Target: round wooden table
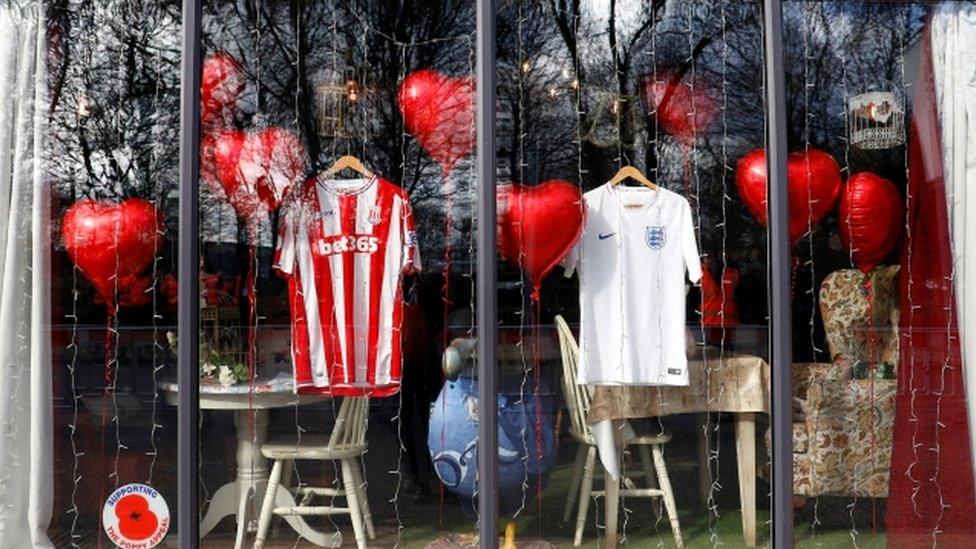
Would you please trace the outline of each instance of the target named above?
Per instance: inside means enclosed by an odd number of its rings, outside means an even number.
[[[235,515],[237,525],[235,549],[243,548],[245,532],[256,532],[257,515],[263,500],[269,474],[267,461],[260,451],[268,433],[268,413],[269,409],[290,407],[324,400],[329,397],[313,395],[295,395],[291,375],[280,373],[271,378],[257,380],[253,386],[246,383],[229,386],[214,384],[201,384],[199,397],[200,409],[233,411],[236,429],[236,471],[235,480],[222,486],[214,493],[200,526],[200,538],[208,534],[223,517]],[[324,533],[311,528],[300,516],[283,517],[291,527],[303,537],[316,544],[327,547],[340,547],[342,539],[340,532]],[[172,380],[160,382],[159,386],[169,404],[178,405],[178,384]],[[285,486],[279,485],[276,494],[276,506],[295,506],[295,499]]]

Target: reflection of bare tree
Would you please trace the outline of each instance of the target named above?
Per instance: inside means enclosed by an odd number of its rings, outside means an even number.
[[[321,171],[341,154],[356,154],[373,170],[407,189],[417,210],[434,212],[443,207],[445,189],[436,165],[405,131],[395,95],[403,76],[420,68],[434,68],[449,75],[466,76],[473,72],[474,5],[461,0],[434,2],[411,0],[396,3],[337,0],[325,2],[255,1],[248,0],[240,2],[210,2],[206,10],[204,39],[207,51],[226,50],[240,59],[248,78],[249,92],[244,98],[238,125],[244,128],[275,124],[298,130],[312,159],[311,172]],[[342,102],[343,132],[339,135],[322,134],[319,124],[324,98],[320,89],[327,84],[338,90],[350,84],[358,90],[354,101],[348,94],[337,98]],[[471,187],[471,177],[458,168],[454,192],[465,195]],[[468,242],[464,230],[456,232],[459,242]]]
[[[470,74],[472,49],[473,11],[467,2],[451,1],[441,3],[414,1],[394,3],[339,1],[331,2],[215,2],[208,12],[205,39],[208,50],[228,50],[240,59],[253,89],[240,124],[263,123],[297,126],[313,159],[312,170],[318,170],[336,156],[347,152],[359,154],[381,173],[411,189],[431,162],[406,138],[395,95],[402,77],[413,70],[432,67],[450,74]],[[340,84],[352,79],[364,93],[353,103],[346,105],[348,134],[340,136],[320,135],[316,122],[319,116],[316,83],[331,79]]]
[[[554,176],[578,181],[586,190],[605,181],[621,162],[642,166],[661,184],[683,192],[689,178],[692,203],[698,214],[703,254],[762,271],[766,234],[737,199],[732,177],[737,160],[749,150],[762,146],[764,127],[762,20],[760,3],[749,1],[708,1],[552,0],[540,6],[538,2],[512,0],[503,4],[499,19],[500,100],[502,113],[512,113],[512,123],[500,124],[501,157],[509,159],[511,177],[531,182]],[[915,42],[924,10],[916,6],[838,2],[797,2],[786,4],[786,56],[791,146],[800,147],[805,141],[808,122],[810,143],[858,166],[869,167],[896,180],[903,177],[902,151],[874,154],[847,153],[844,97],[883,86],[900,94],[900,45]],[[720,107],[708,127],[697,127],[697,139],[687,144],[667,134],[655,119],[655,109],[641,97],[645,82],[656,75],[685,86],[710,94]],[[831,265],[818,267],[818,277],[846,263],[846,253],[828,246],[836,223],[826,219],[816,239],[817,261]],[[579,86],[571,87],[558,77],[567,71]],[[672,98],[664,95],[656,109],[663,112]],[[531,71],[518,70],[525,59],[530,60]],[[808,109],[804,108],[804,89],[809,90]],[[806,32],[809,51],[802,48]]]
[[[655,171],[657,164],[656,151],[653,144],[657,139],[653,108],[642,101],[643,86],[655,75],[665,78],[666,92],[657,105],[659,111],[670,107],[673,90],[687,82],[691,69],[714,74],[719,65],[715,62],[728,41],[719,43],[722,36],[730,37],[738,50],[757,37],[760,29],[754,6],[748,3],[703,2],[685,3],[656,0],[652,2],[632,2],[621,0],[585,3],[572,0],[551,0],[551,13],[562,41],[572,60],[572,66],[579,83],[577,100],[580,106],[577,122],[583,136],[598,136],[584,140],[582,153],[584,168],[592,185],[604,180],[618,163],[645,164],[648,170]],[[761,56],[756,55],[753,62],[745,63],[746,57],[739,57],[738,65],[748,64],[750,69],[760,68]],[[752,87],[748,93],[758,96],[758,87]]]
[[[61,193],[74,198],[90,197],[113,199],[131,196],[155,197],[175,186],[178,153],[179,23],[181,18],[179,2],[159,2],[139,0],[125,2],[109,1],[79,4],[61,1],[50,4],[55,38],[52,56],[52,85],[56,100],[52,114],[51,149],[47,164]]]
[[[87,2],[56,0],[48,3],[49,35],[49,86],[52,100],[44,162],[54,191],[55,221],[75,201],[88,198],[117,201],[133,197],[150,199],[165,216],[169,235],[176,235],[176,200],[169,200],[178,183],[179,134],[180,38],[181,5],[178,1],[118,0]],[[71,295],[73,277],[83,278],[63,255],[54,264],[53,291],[63,305],[72,303],[77,296],[77,320],[103,322],[105,309],[95,305],[92,286],[81,281],[77,286],[79,296]],[[175,239],[168,239],[154,265],[160,278],[172,269]],[[59,223],[52,227],[52,246],[60,251]],[[140,310],[130,313],[148,323],[148,311]],[[160,302],[156,310],[164,311]]]

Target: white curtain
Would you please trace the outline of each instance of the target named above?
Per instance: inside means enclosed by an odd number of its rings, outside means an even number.
[[[50,322],[50,255],[49,190],[42,171],[42,154],[48,105],[46,89],[46,26],[40,2],[0,2],[0,548],[53,547],[46,533],[51,516],[53,479],[52,376]]]
[[[976,7],[968,3],[947,2],[942,4],[933,16],[931,34],[934,72],[942,138],[945,179],[953,261],[956,303],[963,361],[970,440],[972,456],[976,457]]]

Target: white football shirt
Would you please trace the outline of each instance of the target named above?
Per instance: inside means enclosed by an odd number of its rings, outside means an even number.
[[[583,384],[608,385],[688,385],[688,372],[685,342],[686,299],[685,273],[691,282],[697,282],[702,275],[690,205],[682,196],[663,188],[613,186],[606,184],[584,194],[585,222],[581,239],[563,262],[567,277],[579,271],[581,320],[578,383]]]
[[[406,270],[420,270],[420,263],[413,219],[407,193],[396,185],[375,177],[368,179],[329,181],[312,178],[283,207],[280,222],[280,238],[274,266],[288,279],[292,330],[292,353],[296,392],[350,396],[387,396],[398,392],[401,375],[402,274]]]

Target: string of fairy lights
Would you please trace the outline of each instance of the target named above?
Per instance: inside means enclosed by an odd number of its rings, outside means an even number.
[[[151,367],[152,385],[155,389],[158,385],[160,372],[164,369],[166,363],[162,360],[165,350],[160,341],[160,322],[163,318],[158,308],[160,263],[163,259],[160,248],[160,243],[165,235],[165,228],[160,226],[158,197],[164,196],[163,177],[154,177],[152,196],[150,201],[153,206],[153,225],[158,234],[158,238],[153,239],[152,280],[150,288],[152,338],[151,343]],[[154,114],[154,122],[152,126],[152,144],[150,153],[149,172],[153,177],[158,173],[159,168],[160,146],[162,142],[161,111],[161,94],[164,86],[162,54],[161,49],[157,48],[154,53],[155,77],[155,87],[152,102],[152,107]],[[145,484],[152,486],[158,454],[157,432],[164,427],[158,419],[159,407],[159,391],[154,390],[151,403],[149,443],[151,449],[146,453],[151,456]]]
[[[813,5],[804,3],[801,10],[803,82],[803,119],[802,123],[803,149],[805,155],[804,170],[807,211],[806,228],[808,232],[805,239],[809,256],[803,264],[809,268],[810,286],[805,292],[811,303],[808,325],[808,338],[813,353],[816,353],[815,330],[817,314],[816,295],[815,237],[813,211],[812,170],[809,159],[811,148],[812,121],[815,116],[810,110],[810,101],[811,89],[816,85],[811,82],[811,62],[816,60],[811,54],[811,44]],[[820,523],[819,514],[820,497],[814,496],[813,515],[811,527],[811,536],[815,537]],[[842,61],[842,73],[840,85],[844,88],[846,97],[847,75],[846,62]],[[842,16],[841,26],[847,25]],[[816,471],[811,472],[815,483]],[[842,114],[846,114],[846,110],[842,109]],[[795,276],[792,283],[796,284]],[[794,258],[795,263],[800,260]],[[820,424],[816,421],[815,426]],[[845,160],[845,170],[847,165]]]
[[[843,144],[843,162],[841,168],[841,174],[849,178],[851,174],[850,163],[850,141],[849,137],[851,132],[850,121],[847,112],[850,95],[850,87],[849,60],[847,54],[847,47],[852,35],[852,26],[844,4],[840,6],[842,41],[838,54],[840,58],[842,71],[840,84],[843,102],[839,114],[844,117],[845,127],[844,135],[839,137]],[[858,502],[858,497],[856,493],[847,506],[849,515],[850,529],[849,533],[854,547],[858,547],[858,531],[855,513]],[[851,238],[851,244],[848,248],[848,259],[851,265],[855,265],[854,258],[856,246]],[[815,499],[815,513],[814,522],[815,526],[820,526],[819,513],[820,500],[819,495]],[[848,429],[856,428],[855,417],[848,416],[846,420]],[[838,222],[846,224],[850,235],[852,219],[848,217]],[[857,487],[859,472],[856,466],[852,472],[855,486]],[[811,243],[811,261],[813,256]],[[869,283],[865,278],[865,284]],[[819,422],[815,425],[819,426]]]
[[[468,301],[469,313],[466,333],[467,337],[473,337],[477,334],[476,327],[476,297],[474,287],[474,282],[477,270],[477,262],[468,260],[468,273],[463,273],[469,282]],[[469,211],[469,217],[472,221],[470,235],[468,241],[468,258],[476,258],[476,237],[474,228],[478,226],[477,214],[478,198],[478,192],[475,184],[469,184],[467,188]],[[475,37],[473,33],[462,36],[460,40],[464,41],[467,53],[467,75],[475,75],[476,59]],[[480,525],[483,520],[478,502],[478,493],[481,487],[480,471],[476,466],[475,471],[475,489],[471,496],[470,503],[476,514],[476,524]],[[475,367],[469,372],[469,380],[474,381],[476,377],[477,365],[479,358],[476,352],[474,357]],[[473,114],[476,110],[476,93],[471,93],[468,107]],[[473,143],[476,137],[477,128],[472,117],[472,125],[467,128]],[[490,452],[496,452],[494,448],[486,450]],[[476,154],[476,150],[471,152],[472,156]],[[449,343],[445,341],[445,345]]]
[[[524,50],[523,26],[525,21],[522,0],[517,0],[516,5],[516,45],[514,74],[516,82],[517,105],[514,115],[514,126],[517,132],[515,163],[511,170],[515,179],[514,183],[522,183],[524,179],[525,156],[524,151],[525,88],[524,79],[532,68]],[[517,283],[520,298],[518,314],[519,319],[517,347],[522,370],[519,386],[519,403],[524,403],[531,369],[524,345],[526,326],[526,316],[531,313],[526,309],[524,296],[525,288],[524,279],[520,276]],[[513,514],[513,519],[517,520],[525,509],[529,490],[529,455],[526,451],[520,458],[523,471],[521,486],[521,499],[518,507]],[[520,427],[521,448],[528,448],[527,423],[522,423]],[[525,259],[524,251],[521,246],[518,251],[517,265],[522,265]],[[517,203],[516,210],[521,212],[523,196],[519,192],[515,199]],[[523,233],[521,224],[516,228],[518,241],[522,242]],[[540,319],[534,319],[536,323]]]
[[[395,420],[397,428],[397,467],[390,472],[396,477],[395,488],[389,502],[393,504],[396,524],[396,540],[394,546],[399,547],[402,540],[402,533],[404,529],[404,525],[399,506],[399,499],[403,484],[403,475],[401,470],[403,458],[406,447],[403,439],[402,422],[402,417],[404,400],[402,394],[399,394],[397,404],[397,414]],[[406,130],[399,133],[399,156],[400,160],[399,169],[400,173],[405,173],[406,167],[407,137]],[[398,59],[398,78],[401,83],[406,76],[406,46],[401,45],[398,49],[399,54]]]
[[[756,50],[760,52],[764,61],[769,53],[766,49],[766,30],[761,9],[757,6],[754,13],[757,24],[759,30],[758,35],[759,42]],[[770,106],[768,99],[768,89],[769,73],[765,62],[760,62],[761,79],[760,84],[763,112],[768,114]],[[762,143],[769,143],[769,125],[764,121],[762,128]],[[769,502],[773,501],[772,483],[771,482],[765,498]],[[771,472],[773,469],[772,456],[772,452],[770,447],[767,463]],[[772,514],[765,521],[766,526],[771,530],[772,526]],[[766,314],[767,323],[771,317],[767,307]],[[768,247],[769,236],[767,232],[766,237]],[[766,269],[770,268],[767,262]]]
[[[732,169],[730,165],[728,148],[729,138],[728,109],[729,104],[728,85],[729,58],[730,48],[728,38],[728,19],[727,6],[723,3],[720,8],[721,43],[721,95],[720,118],[722,131],[720,144],[721,170],[720,226],[721,230],[720,245],[720,263],[721,267],[719,285],[721,309],[719,313],[720,325],[718,359],[720,368],[725,364],[726,328],[726,304],[729,297],[725,281],[725,274],[728,264],[727,246],[728,242],[728,217],[727,206],[731,199],[728,188],[728,179]],[[705,413],[706,421],[702,427],[705,444],[707,478],[711,480],[705,505],[709,513],[708,525],[710,541],[714,548],[722,543],[718,528],[720,516],[716,494],[721,491],[720,476],[720,421],[712,421],[712,414]],[[709,367],[706,371],[706,388],[707,400],[710,405],[716,398],[712,382],[712,371]]]
[[[912,190],[909,162],[909,147],[904,147],[903,161],[905,178],[908,183],[905,189],[904,248],[905,252],[904,270],[901,274],[905,279],[905,298],[907,302],[907,328],[899,334],[901,345],[906,345],[908,350],[900,356],[907,356],[909,360],[908,369],[908,390],[911,396],[909,403],[909,422],[912,427],[911,445],[912,461],[906,471],[912,490],[911,500],[913,511],[918,515],[917,498],[922,483],[915,476],[915,470],[919,462],[919,449],[921,445],[918,441],[920,422],[916,407],[916,399],[917,387],[915,383],[916,364],[913,338],[916,312],[921,306],[915,303],[915,281],[913,276],[914,252],[911,211],[914,198]],[[907,74],[906,52],[907,46],[904,33],[899,36],[898,74],[899,72],[902,104],[908,106],[912,84]],[[907,32],[909,22],[907,14],[901,11],[903,33]]]
[[[730,338],[724,305],[729,297],[725,274],[729,260],[728,203],[733,200],[728,187],[728,174],[734,169],[730,164],[730,123],[729,118],[730,102],[728,84],[732,54],[727,36],[728,8],[723,4],[718,14],[721,21],[721,46],[719,51],[721,66],[720,113],[721,128],[720,157],[722,166],[721,185],[721,199],[718,205],[721,221],[714,226],[720,229],[720,270],[718,288],[722,310],[718,312],[720,321],[719,332],[718,366],[723,365],[727,357],[725,348]],[[73,485],[70,501],[71,530],[72,546],[78,547],[78,506],[77,497],[82,477],[84,453],[76,440],[78,425],[80,395],[75,378],[78,361],[80,336],[78,319],[79,311],[78,302],[80,294],[79,268],[72,266],[70,312],[64,315],[71,323],[69,341],[65,348],[68,359],[67,371],[70,378],[72,408],[69,426],[72,457]],[[699,108],[695,98],[700,87],[694,53],[696,42],[695,26],[696,8],[690,4],[685,6],[687,44],[690,56],[688,73],[679,85],[688,87],[690,108],[687,114],[693,136],[689,143],[690,151],[688,158],[690,164],[683,176],[690,177],[691,189],[688,198],[695,202],[696,219],[695,230],[700,249],[704,242],[702,222],[707,209],[701,194],[703,189],[698,146],[699,132],[698,124]],[[109,305],[106,346],[105,381],[105,395],[110,400],[102,405],[111,408],[111,417],[107,419],[111,425],[114,438],[114,456],[111,471],[108,476],[117,488],[120,482],[120,462],[124,461],[128,448],[123,439],[120,422],[121,405],[118,399],[120,334],[119,317],[119,279],[113,278],[115,298]],[[719,472],[721,446],[719,432],[720,423],[708,414],[701,431],[708,444],[707,465],[712,482],[709,487],[706,505],[709,514],[708,527],[712,547],[722,545],[718,527],[721,518],[717,498],[722,489]],[[808,3],[802,7],[803,26],[801,34],[803,51],[803,150],[809,154],[812,149],[812,137],[817,115],[811,110],[811,91],[814,86],[812,64],[816,59],[812,52],[815,29],[814,13]],[[914,353],[908,352],[910,362],[908,366],[911,397],[910,413],[914,431],[912,437],[913,466],[909,467],[908,474],[913,486],[913,502],[926,481],[934,482],[941,502],[943,488],[938,482],[938,468],[931,479],[919,479],[914,476],[920,461],[919,452],[923,450],[938,453],[944,425],[942,419],[942,390],[936,401],[936,440],[933,448],[925,448],[918,442],[919,422],[916,408],[915,361]],[[160,343],[160,322],[163,317],[158,307],[160,266],[163,258],[157,243],[153,248],[152,285],[146,290],[151,294],[152,312],[152,326],[151,373],[154,388],[165,365],[163,347]],[[408,50],[422,45],[457,40],[466,42],[469,54],[468,63],[469,74],[473,73],[473,57],[472,36],[440,38],[415,42],[404,42],[368,25],[365,18],[360,18],[363,52],[369,48],[368,36],[375,35],[394,42],[398,50],[400,82],[407,74]],[[514,71],[517,88],[517,118],[522,122],[529,107],[525,97],[526,89],[524,63],[529,63],[526,59],[523,25],[527,22],[524,12],[525,4],[519,0],[516,6],[516,58],[518,65]],[[392,419],[396,427],[397,439],[396,467],[388,472],[396,477],[395,488],[389,501],[393,505],[397,528],[397,546],[401,543],[403,524],[399,502],[404,477],[401,470],[405,449],[401,420],[404,402],[401,394],[396,403],[396,412]],[[529,329],[528,319],[538,324],[542,320],[537,316],[533,317],[523,298],[520,304],[517,346],[522,366],[522,374],[518,397],[520,403],[525,403],[530,396],[528,392],[529,377],[533,371],[524,345]],[[809,257],[802,264],[809,269],[810,287],[804,291],[813,304],[817,303],[816,275],[818,266],[815,260],[813,207],[814,198],[808,185],[807,190],[808,214],[807,221],[809,230],[806,241]],[[159,164],[161,132],[158,126],[161,102],[160,95],[163,82],[161,56],[158,50],[154,55],[156,66],[156,89],[152,102],[156,122],[153,127],[153,144],[149,167],[150,173],[155,173]],[[151,484],[156,474],[158,451],[158,435],[163,426],[159,419],[159,395],[155,391],[151,403],[149,439],[147,482]],[[841,27],[837,30],[845,37],[838,52],[843,74],[838,81],[846,108],[850,94],[849,60],[844,52],[853,29],[845,5],[841,4]],[[908,326],[912,326],[911,318],[922,305],[915,301],[913,290],[917,285],[912,278],[910,218],[907,207],[905,223],[908,257],[906,270]],[[901,79],[901,93],[904,102],[907,106],[910,86],[907,75],[905,52],[908,47],[905,34],[908,24],[908,15],[902,12],[903,32],[898,35],[899,44],[898,69]],[[516,165],[511,169],[518,182],[525,181],[527,131],[523,124],[519,122],[516,140]],[[648,127],[646,146],[655,149],[655,159],[666,152],[659,135],[658,104],[652,101],[649,107],[652,127]],[[624,164],[628,153],[622,138],[623,116],[630,116],[631,110],[618,107],[614,109],[617,156],[614,160],[619,168]],[[587,173],[584,161],[584,129],[581,124],[576,124],[577,168],[578,183],[582,189]],[[521,458],[525,473],[522,480],[522,501],[514,515],[517,520],[526,510],[529,491],[529,456],[526,452]],[[847,506],[850,522],[850,534],[853,545],[857,546],[859,539],[856,517],[858,497],[854,496]],[[814,305],[809,313],[808,332],[812,353],[816,356],[823,352],[817,345],[815,326],[818,308]],[[261,71],[261,22],[255,21],[253,33],[256,61],[254,65],[258,78]],[[360,101],[363,126],[361,144],[364,156],[368,150],[369,122],[367,101]],[[578,118],[587,114],[584,109],[584,91],[577,74],[573,112]],[[821,526],[820,498],[814,496],[811,524],[811,537],[817,537]],[[657,53],[657,30],[650,34],[652,82],[656,84],[658,80]],[[709,403],[717,397],[712,394],[712,375],[716,364],[703,352]],[[410,135],[403,131],[400,140],[400,172],[404,173],[407,167],[407,154]],[[299,445],[307,429],[303,426],[298,401],[294,405],[294,428]],[[846,136],[841,138],[844,144],[841,173],[850,176],[850,143]],[[577,21],[572,27],[576,39],[575,64],[579,67],[585,44],[580,42],[579,25]],[[451,258],[450,219],[445,228],[448,232],[444,259],[446,263],[445,276],[449,278]],[[447,208],[451,208],[451,197],[459,194],[461,187],[446,179],[445,186]],[[940,389],[944,389],[947,377],[954,367],[947,356],[940,371]],[[699,327],[704,339],[706,335],[704,294],[697,310]],[[158,179],[151,185],[153,196],[150,203],[157,207],[163,192],[162,182]],[[949,347],[954,343],[951,333],[954,309],[951,305],[946,308],[947,323],[946,328]],[[628,508],[624,499],[623,514],[623,541],[627,540],[627,527],[632,510]],[[472,291],[469,295],[471,320],[469,335],[474,333],[475,296]],[[339,44],[338,19],[333,10],[332,31],[334,44]],[[256,409],[251,404],[251,443],[258,444],[254,426]],[[444,328],[446,337],[448,333],[447,315],[450,297],[445,286]],[[522,447],[530,447],[528,429],[524,423],[521,431]],[[246,289],[249,296],[257,298],[257,281],[255,277]],[[657,164],[646,166],[646,171],[657,179],[661,170]],[[907,333],[901,335],[903,341],[911,348],[913,335],[910,327]],[[474,280],[474,264],[469,262],[469,271],[461,275],[470,280]],[[118,244],[121,227],[119,217],[114,230],[114,242]],[[248,329],[257,331],[262,317],[256,316]],[[333,62],[335,74],[338,74],[338,50],[334,48]],[[475,253],[475,245],[473,237],[468,243],[467,250],[470,257]],[[531,341],[535,357],[540,343],[537,335]],[[338,139],[330,141],[333,157],[338,151]],[[939,535],[939,515],[932,532],[933,540]],[[257,352],[257,340],[249,339],[249,351]],[[299,111],[299,94],[296,90],[294,99],[296,118]],[[525,280],[520,278],[518,284],[520,296],[525,293]],[[474,186],[468,186],[465,190],[472,195],[469,204],[474,205]],[[115,263],[118,272],[121,259],[116,246]],[[118,182],[116,192],[119,197],[125,195],[122,185]],[[305,485],[297,469],[295,473],[300,488]],[[806,172],[808,181],[814,176],[808,162]],[[913,198],[909,187],[905,201],[910,205]],[[260,505],[251,494],[252,511]],[[252,267],[257,273],[258,257],[254,255]],[[333,476],[333,484],[339,482],[338,468],[333,464],[337,474]],[[853,264],[854,250],[852,245],[847,251]],[[83,192],[76,182],[74,190],[77,197]],[[518,264],[522,264],[526,255],[520,250]],[[948,281],[955,282],[955,270],[949,273]],[[908,173],[908,153],[906,148],[905,155],[906,177]],[[296,33],[301,33],[301,17],[296,26]],[[857,484],[859,471],[856,467],[853,473]],[[655,528],[662,519],[659,511]],[[614,75],[618,69],[614,55]],[[259,20],[262,12],[259,8],[256,12]],[[402,321],[396,329],[402,332]],[[619,96],[615,101],[628,101]],[[519,241],[523,230],[519,225]],[[663,426],[657,417],[659,426],[663,433]],[[476,219],[472,208],[471,219]],[[848,119],[847,124],[848,136],[850,129]],[[300,62],[296,60],[296,66],[301,67]],[[107,427],[103,425],[103,437]],[[664,542],[658,538],[658,546]],[[444,345],[451,343],[445,338]],[[86,20],[80,17],[81,25]],[[583,256],[581,265],[587,260]],[[340,527],[333,522],[337,531]],[[259,98],[256,105],[262,105]]]
[[[79,522],[81,518],[78,503],[79,487],[83,477],[81,465],[85,453],[80,450],[77,436],[81,397],[77,384],[79,349],[79,310],[78,306],[81,289],[79,283],[81,272],[78,266],[72,262],[71,269],[71,299],[70,312],[66,317],[70,322],[70,336],[65,351],[68,355],[67,368],[70,386],[72,411],[68,427],[72,458],[72,485],[70,497],[70,506],[67,513],[71,518],[69,529],[69,540],[73,548],[78,548],[82,535],[78,530]],[[77,24],[79,28],[81,40],[90,40],[95,34],[89,26],[89,21],[94,25],[94,5],[82,3],[77,6],[78,13]],[[78,103],[74,113],[76,126],[80,129],[84,126],[88,111],[85,102],[85,76],[78,73],[79,85]],[[77,200],[82,194],[82,185],[79,177],[72,181],[72,193]],[[81,48],[85,53],[84,66],[93,66],[92,47]],[[74,237],[77,245],[80,235],[75,233]]]

